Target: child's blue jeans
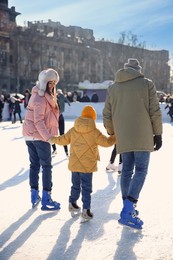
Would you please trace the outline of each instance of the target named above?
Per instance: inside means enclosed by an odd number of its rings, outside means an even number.
[[[72,176],[71,179],[72,183],[71,192],[69,199],[69,202],[74,203],[79,199],[80,194],[82,195],[83,209],[90,209],[91,207],[91,202],[92,184],[92,179],[93,173],[86,173],[76,172],[72,172]]]

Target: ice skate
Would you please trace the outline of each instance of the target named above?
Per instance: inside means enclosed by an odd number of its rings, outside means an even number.
[[[118,168],[118,174],[121,175],[122,169],[122,165],[123,167],[122,163],[119,163]]]
[[[47,191],[44,191],[43,189],[42,204],[41,210],[49,211],[58,210],[60,209],[60,203],[57,202],[52,200],[51,195],[51,193]]]
[[[117,171],[118,168],[112,163],[109,163],[106,168],[107,171]]]
[[[39,195],[39,191],[35,189],[31,189],[31,198],[32,208],[34,208],[38,205],[41,200],[40,196]]]
[[[136,209],[137,205],[136,203],[133,203],[133,213],[132,214],[137,217],[139,215],[139,211]],[[124,201],[126,200],[123,200],[123,204],[124,206]]]
[[[137,205],[134,203],[134,212],[133,215],[134,213],[137,217],[139,214],[139,212],[136,208]]]
[[[56,154],[57,156],[57,150],[55,150],[52,152],[52,156],[53,158]]]
[[[120,219],[118,221],[120,224],[131,227],[132,228],[138,229],[142,229],[143,221],[139,218],[136,216],[140,213],[136,210],[135,209],[135,203],[127,199],[125,199],[124,202],[124,206],[120,214]]]
[[[118,220],[119,224],[135,229],[140,230],[142,230],[142,225],[141,225],[137,222],[135,223],[130,221],[126,219],[121,218]]]
[[[75,203],[69,203],[69,212],[70,212],[72,217],[79,216],[80,212],[81,212],[81,208]]]
[[[84,209],[81,215],[80,223],[84,223],[87,222],[92,219],[94,215],[93,214],[90,210],[91,209]]]

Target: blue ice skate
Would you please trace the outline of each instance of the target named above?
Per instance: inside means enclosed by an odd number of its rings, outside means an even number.
[[[32,208],[34,208],[38,205],[41,200],[40,196],[39,195],[39,191],[35,189],[31,189],[31,198]]]
[[[142,229],[142,225],[138,225],[140,224],[136,221],[136,223],[130,221],[126,219],[121,218],[118,220],[119,224],[123,225],[136,229],[141,230]]]
[[[42,201],[42,205],[41,210],[48,211],[59,210],[60,208],[60,203],[57,202],[52,200],[51,195],[51,193],[47,191],[44,191],[43,189]]]
[[[138,211],[137,213],[135,209],[134,208],[134,203],[127,199],[124,202],[124,206],[122,212],[121,210],[120,219],[117,221],[121,224],[124,225],[137,229],[142,229],[142,225],[144,224],[142,220],[141,219],[137,217]]]
[[[139,212],[136,208],[136,203],[133,203],[133,210],[134,208],[133,213],[136,217],[137,216],[139,215]],[[124,206],[124,201],[126,200],[123,200],[123,204]]]

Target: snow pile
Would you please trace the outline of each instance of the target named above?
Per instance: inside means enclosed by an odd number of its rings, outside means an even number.
[[[81,89],[107,89],[111,84],[112,86],[113,82],[112,80],[107,80],[101,83],[90,83],[90,81],[88,80],[86,80],[82,82],[79,82],[78,88]]]

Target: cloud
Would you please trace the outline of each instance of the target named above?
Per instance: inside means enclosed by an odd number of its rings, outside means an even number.
[[[131,0],[110,0],[106,1],[102,0],[91,0],[85,1],[86,0],[71,1],[73,0],[66,1],[60,0],[58,1],[54,0],[48,1],[36,0],[31,0],[28,2],[18,0],[16,1],[16,7],[17,11],[21,12],[21,16],[18,17],[17,20],[19,22],[26,20],[32,21],[39,20],[46,20],[50,19],[54,21],[58,21],[65,25],[77,25],[86,27],[91,29],[94,28],[99,28],[102,26],[110,26],[111,24],[119,30],[134,28],[138,25],[144,27],[144,23],[148,27],[159,24],[164,21],[165,14],[163,12],[163,8],[169,8],[170,16],[172,15],[169,7],[170,3],[169,1],[155,0],[147,0],[143,1],[133,0],[133,4]],[[14,0],[12,0],[8,2],[14,2]]]
[[[146,41],[152,41],[153,35],[157,33],[157,38],[153,39],[154,40],[160,43],[159,34],[162,35],[167,32],[167,36],[171,37],[170,32],[173,21],[172,6],[172,0],[147,0],[143,1],[135,0],[94,0],[65,0],[53,0],[49,1],[37,0],[24,1],[18,0],[9,0],[9,7],[15,4],[16,11],[21,12],[21,16],[17,16],[17,25],[23,25],[24,21],[38,21],[42,20],[46,22],[49,18],[53,21],[59,21],[62,25],[69,26],[79,26],[83,28],[93,29],[95,38],[103,38],[116,41],[118,35],[123,31],[130,31],[135,34],[147,37],[149,34],[149,38],[143,39]]]

